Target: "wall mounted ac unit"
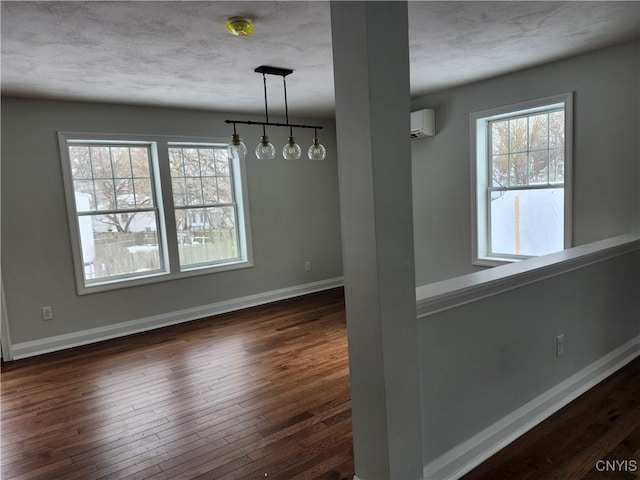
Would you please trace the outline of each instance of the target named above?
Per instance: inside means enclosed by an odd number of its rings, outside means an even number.
[[[432,109],[423,109],[411,113],[411,138],[413,139],[426,137],[435,135],[435,111]]]

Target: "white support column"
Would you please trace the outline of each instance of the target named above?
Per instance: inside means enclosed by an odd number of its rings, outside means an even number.
[[[362,480],[384,479],[407,480],[422,478],[423,469],[417,334],[412,204],[408,23],[406,2],[351,2],[333,1],[331,9],[344,267],[353,414],[353,426],[356,476]]]

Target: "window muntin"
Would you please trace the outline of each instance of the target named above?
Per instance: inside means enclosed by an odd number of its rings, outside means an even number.
[[[487,131],[489,136],[487,143],[490,149],[489,156],[491,163],[489,172],[491,189],[495,191],[512,189],[524,186],[533,186],[547,188],[564,184],[564,107],[540,112],[488,121]]]
[[[69,133],[59,132],[59,141],[78,293],[83,294],[251,266],[251,248],[244,162],[226,157],[226,140],[146,135],[144,140],[132,135]],[[181,173],[171,161],[170,155],[184,155]],[[180,191],[174,184],[181,181],[183,187]]]
[[[83,273],[86,286],[115,280],[139,277],[142,272],[146,275],[164,271],[162,244],[158,242],[158,212],[152,180],[151,153],[149,145],[128,144],[124,143],[114,144],[78,143],[72,142],[68,147],[82,256]]]
[[[240,252],[236,195],[233,178],[233,170],[225,147],[182,145],[169,145],[169,156],[179,253],[180,266],[182,270],[238,259]]]
[[[472,173],[475,179],[472,200],[474,212],[472,219],[474,264],[492,266],[558,251],[571,245],[571,204],[564,199],[569,199],[571,155],[572,95],[567,94],[471,114],[472,156]]]
[[[490,164],[488,171],[488,228],[489,234],[487,256],[512,258],[538,256],[561,250],[563,245],[564,170],[558,168],[564,166],[564,107],[554,107],[528,114],[521,114],[487,121],[487,128]]]

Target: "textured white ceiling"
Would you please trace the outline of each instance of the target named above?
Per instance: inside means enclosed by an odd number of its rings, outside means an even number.
[[[247,113],[262,113],[262,78],[252,70],[262,64],[291,68],[295,73],[287,78],[290,112],[297,116],[332,117],[334,110],[333,79],[329,1],[265,1],[213,2],[167,1],[21,2],[3,1],[1,6],[2,54],[2,93],[7,95],[187,107]],[[422,94],[634,39],[640,37],[640,1],[612,2],[453,2],[413,1],[409,3],[409,18],[412,96]],[[249,38],[233,37],[223,28],[227,17],[245,15],[255,20],[255,35]],[[268,77],[270,110],[282,111],[282,85],[279,77]]]
[[[544,1],[488,2],[409,2],[409,34],[410,38],[412,95],[416,95],[450,86],[493,76],[640,38],[640,1],[618,2],[578,1],[560,2]]]

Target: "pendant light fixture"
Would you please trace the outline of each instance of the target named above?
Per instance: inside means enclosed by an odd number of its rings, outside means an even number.
[[[260,160],[270,160],[276,157],[276,148],[270,143],[266,130],[266,126],[289,127],[288,143],[282,149],[283,158],[287,160],[299,160],[302,155],[302,148],[296,143],[292,128],[313,129],[315,133],[312,145],[308,148],[308,158],[312,160],[324,160],[326,156],[326,149],[319,141],[317,132],[323,126],[290,124],[288,114],[288,108],[286,78],[294,70],[268,66],[260,66],[255,69],[256,73],[261,73],[263,77],[265,112],[265,122],[234,120],[225,120],[226,124],[232,123],[234,130],[231,141],[227,148],[230,155],[235,155],[242,159],[246,156],[247,150],[236,131],[236,124],[262,125],[263,131],[260,141],[255,150],[256,157]],[[267,95],[267,86],[266,75],[273,75],[282,76],[283,81],[286,123],[269,122]]]
[[[324,146],[319,143],[319,139],[317,135],[317,130],[315,130],[314,139],[312,144],[308,150],[308,158],[311,160],[324,160],[326,157],[326,150]]]
[[[247,148],[245,144],[241,140],[239,136],[236,131],[235,122],[234,124],[234,132],[232,136],[231,142],[228,144],[227,149],[229,156],[232,158],[245,159],[247,152]]]

